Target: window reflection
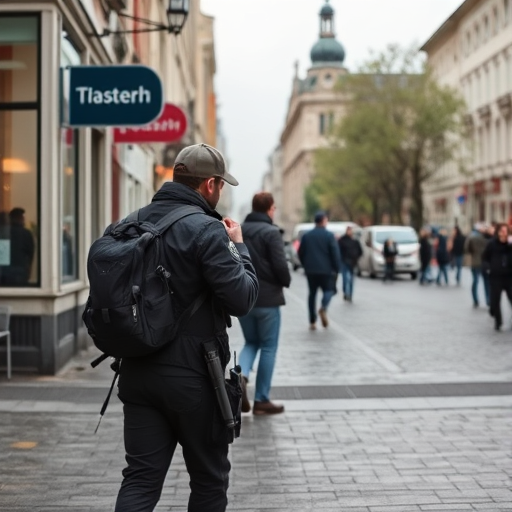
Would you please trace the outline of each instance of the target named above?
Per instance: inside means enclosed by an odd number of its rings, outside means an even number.
[[[61,177],[62,183],[62,195],[61,199],[62,209],[61,269],[62,282],[69,281],[77,278],[78,264],[78,239],[77,235],[78,225],[78,190],[78,130],[69,128],[62,128],[61,135],[62,173]],[[61,38],[61,68],[81,64],[80,55],[65,32]],[[64,80],[63,87],[63,106],[64,112],[68,112],[69,98],[69,86],[67,82],[67,73],[61,73]]]

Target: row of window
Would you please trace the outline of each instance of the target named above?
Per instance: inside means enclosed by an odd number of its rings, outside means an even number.
[[[498,119],[491,123],[478,129],[475,135],[474,147],[476,152],[474,161],[478,167],[494,165],[512,160],[512,146],[510,143],[512,136],[512,120],[503,118],[505,119]]]
[[[511,9],[512,0],[502,0],[499,2],[495,2],[491,9],[485,15],[475,22],[472,28],[468,29],[465,33],[463,47],[463,53],[466,57],[473,51],[477,49],[510,23],[511,19]]]
[[[512,91],[512,54],[509,48],[509,52],[502,52],[493,59],[486,65],[479,68],[466,77],[461,81],[464,96],[467,104],[470,110],[474,110],[483,104],[488,103],[508,92]]]
[[[41,113],[41,24],[39,15],[14,15],[2,14],[0,18],[0,287],[40,286],[41,250],[48,248],[41,234],[41,209],[40,196],[41,180],[40,155]],[[62,221],[61,254],[61,279],[63,283],[77,278],[78,188],[78,131],[62,128],[61,133],[60,217]],[[80,55],[64,34],[61,41],[61,66],[80,64]],[[63,103],[69,99],[64,94]]]

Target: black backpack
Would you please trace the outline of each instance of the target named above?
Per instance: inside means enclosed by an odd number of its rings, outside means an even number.
[[[90,283],[90,292],[82,318],[94,343],[104,354],[117,358],[145,356],[161,348],[174,338],[181,323],[194,314],[205,299],[205,293],[198,298],[177,318],[174,303],[170,272],[162,264],[162,235],[176,222],[189,215],[204,213],[202,209],[192,206],[181,206],[160,219],[156,224],[138,220],[138,210],[125,219],[109,227],[103,236],[94,242],[90,249],[87,262],[87,270]]]

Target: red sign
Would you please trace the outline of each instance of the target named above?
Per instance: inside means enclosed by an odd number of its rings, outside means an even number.
[[[187,118],[185,112],[180,108],[170,103],[166,103],[161,114],[158,119],[149,124],[138,127],[123,127],[114,129],[114,143],[121,143],[135,144],[139,143],[154,143],[158,142],[167,143],[179,140],[185,134],[187,127]]]

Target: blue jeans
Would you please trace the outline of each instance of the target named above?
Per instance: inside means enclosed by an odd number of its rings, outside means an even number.
[[[487,307],[490,305],[489,284],[489,280],[487,275],[483,275],[481,267],[472,267],[471,269],[473,281],[472,282],[472,288],[471,288],[473,300],[475,305],[478,305],[479,302],[478,297],[478,287],[479,279],[481,276],[484,286],[484,291],[486,303]]]
[[[441,277],[444,276],[445,282],[448,286],[448,264],[439,264],[438,273],[436,281],[437,284],[441,284]]]
[[[307,277],[309,289],[308,303],[309,311],[309,319],[311,324],[316,323],[317,316],[316,309],[316,297],[318,289],[321,288],[323,293],[320,307],[326,311],[332,298],[336,293],[336,281],[337,275],[323,274],[307,274]]]
[[[341,269],[342,279],[343,294],[348,298],[352,298],[354,281],[354,269],[348,265],[342,263]]]
[[[431,274],[431,269],[430,265],[425,266],[420,272],[420,281],[419,279],[420,284],[422,284],[426,282],[430,282],[432,281]]]
[[[453,261],[453,265],[456,271],[456,280],[457,284],[460,284],[461,275],[461,271],[463,263],[463,259],[464,259],[463,255],[459,255],[461,256],[454,256]]]
[[[256,378],[255,393],[255,401],[269,401],[271,382],[275,364],[281,317],[279,307],[255,307],[245,316],[239,318],[245,340],[245,344],[240,354],[239,361],[242,371],[242,375],[248,378],[259,350],[260,354]]]

